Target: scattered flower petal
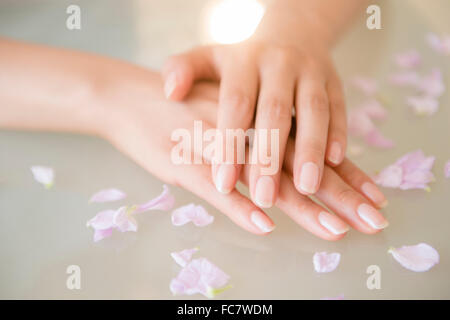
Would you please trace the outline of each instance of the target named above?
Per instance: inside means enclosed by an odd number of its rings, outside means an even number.
[[[375,80],[371,78],[360,76],[355,76],[351,81],[351,83],[354,87],[358,89],[363,93],[368,96],[372,96],[376,94],[378,90],[378,86]]]
[[[198,248],[193,248],[189,249],[186,249],[179,252],[172,252],[171,255],[175,262],[182,267],[185,267],[191,259],[193,254],[198,251]]]
[[[441,37],[434,33],[431,33],[427,34],[426,39],[431,48],[437,52],[437,53],[445,55],[450,55],[450,35],[445,35]]]
[[[439,107],[439,103],[438,100],[432,97],[428,96],[411,96],[406,98],[406,101],[407,105],[411,107],[417,115],[432,115],[437,112]]]
[[[445,176],[446,178],[450,178],[450,160],[445,164],[444,173],[445,171]]]
[[[373,120],[385,120],[387,116],[386,109],[382,107],[380,103],[375,100],[371,100],[354,109],[350,110],[348,117],[348,129],[350,134],[357,137],[362,137],[369,146],[381,148],[392,148],[394,145],[393,141],[383,136],[379,129],[376,126]]]
[[[327,252],[319,252],[314,254],[313,259],[314,268],[316,272],[321,273],[326,273],[331,272],[335,270],[339,264],[340,260],[340,253],[332,253],[328,254]]]
[[[131,231],[136,232],[137,230],[137,222],[134,217],[131,216],[131,215],[135,209],[131,208],[132,209],[125,207],[120,207],[115,213],[113,217],[113,222],[115,226],[120,232],[124,232]]]
[[[431,97],[438,98],[443,94],[445,90],[445,86],[443,82],[443,78],[442,73],[439,69],[435,68],[431,70],[430,74],[424,76],[418,84],[418,89],[426,95]]]
[[[387,112],[385,108],[382,106],[378,100],[373,99],[368,101],[367,101],[360,106],[360,109],[370,118],[376,120],[382,121],[386,120],[387,116]]]
[[[397,73],[391,74],[389,78],[389,82],[393,85],[400,86],[408,86],[417,87],[419,86],[421,82],[421,78],[417,72],[413,71],[403,71]]]
[[[394,259],[407,269],[416,272],[424,272],[430,269],[439,262],[439,254],[434,248],[427,244],[423,243],[418,243],[420,244],[409,246],[405,246],[398,248],[390,248],[388,252],[394,257]]]
[[[126,198],[126,194],[120,190],[115,188],[111,188],[109,189],[100,190],[100,191],[96,193],[91,197],[89,202],[99,202],[97,203],[116,201]]]
[[[101,230],[108,229],[114,227],[114,221],[113,223],[114,216],[116,212],[115,210],[106,210],[98,213],[94,218],[90,219],[87,223],[87,227],[91,227],[96,230]]]
[[[151,210],[158,210],[167,211],[173,208],[175,202],[175,198],[174,197],[170,192],[169,188],[165,185],[163,187],[163,192],[157,197],[145,203],[138,206],[137,207],[135,211],[136,214],[139,213],[145,212]]]
[[[365,140],[368,145],[374,147],[383,148],[381,149],[386,149],[394,147],[394,143],[392,140],[385,137],[382,134],[378,129],[379,128],[375,128],[365,136]]]
[[[416,67],[420,64],[422,60],[420,54],[415,50],[408,50],[410,51],[403,52],[395,55],[394,59],[397,65],[402,68],[412,68]]]
[[[114,228],[110,228],[106,229],[99,229],[94,231],[94,242],[97,242],[112,235],[113,229]]]
[[[137,230],[137,222],[132,215],[134,208],[121,207],[116,210],[107,210],[99,212],[98,214],[87,222],[87,227],[91,227],[95,230],[94,235],[94,243],[108,237],[111,236],[113,229],[116,229],[121,232],[131,231],[136,232]]]
[[[196,226],[201,227],[206,226],[210,224],[214,221],[214,217],[207,212],[201,205],[196,205],[192,203],[181,207],[177,209],[172,212],[172,224],[176,226],[180,226],[192,221]]]
[[[54,173],[53,169],[49,167],[39,166],[32,166],[31,169],[33,175],[35,180],[40,183],[44,185],[47,189],[51,188],[53,186],[54,178]]]
[[[194,259],[189,262],[170,283],[170,289],[173,294],[176,295],[184,294],[191,295],[199,293],[209,298],[213,298],[214,296],[230,287],[226,285],[230,277],[224,272],[206,258],[201,258],[197,259]]]
[[[376,183],[384,187],[399,188],[403,190],[414,189],[429,189],[428,184],[434,180],[434,176],[431,171],[436,157],[426,157],[420,149],[416,151],[412,152],[405,155],[399,159],[393,164],[384,169],[374,178]]]

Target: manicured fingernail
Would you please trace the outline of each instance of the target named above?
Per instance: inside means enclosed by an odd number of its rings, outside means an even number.
[[[361,218],[363,220],[367,223],[372,227],[376,229],[382,229],[386,228],[389,224],[387,220],[383,217],[383,215],[370,205],[364,203],[360,205],[359,206],[357,210],[358,214]]]
[[[320,211],[318,218],[321,225],[331,232],[336,235],[339,235],[345,233],[349,230],[349,226],[343,222],[338,218],[330,213],[323,211],[321,213]]]
[[[275,226],[271,220],[265,215],[262,213],[258,211],[253,211],[251,214],[251,219],[252,223],[262,231],[268,233],[266,232],[270,232],[274,230]]]
[[[372,201],[381,207],[385,207],[387,205],[387,201],[385,197],[381,191],[374,184],[369,182],[365,182],[362,186],[361,188],[364,194]]]
[[[338,164],[341,162],[342,156],[342,150],[341,145],[337,142],[333,142],[331,145],[329,155],[328,157],[329,161],[333,163],[334,164]]]
[[[265,208],[269,208],[273,206],[274,199],[275,185],[273,178],[270,176],[261,176],[257,181],[255,192],[255,203],[260,207]]]
[[[175,73],[171,73],[167,76],[164,87],[164,91],[166,98],[170,98],[172,94],[176,87],[177,83],[176,75]]]
[[[226,194],[230,193],[233,190],[236,173],[236,169],[234,165],[232,164],[221,164],[218,169],[215,181],[217,190],[221,193]]]
[[[308,163],[303,164],[301,171],[300,180],[300,189],[306,193],[310,193],[311,194],[316,192],[318,182],[319,178],[319,168],[315,163],[311,162],[306,162]]]

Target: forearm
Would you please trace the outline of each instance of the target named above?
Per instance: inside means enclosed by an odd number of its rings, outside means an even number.
[[[134,99],[137,90],[143,91],[145,82],[156,76],[143,69],[116,60],[85,53],[22,43],[4,39],[0,39],[0,128],[58,131],[68,131],[95,134],[101,134],[105,126],[111,124],[115,113],[114,104],[118,103],[117,99],[123,99],[126,105],[125,90],[129,90],[130,99]],[[152,90],[150,84],[148,88],[149,94]]]
[[[272,0],[268,6],[264,17],[255,34],[256,38],[274,39],[282,44],[294,45],[300,45],[305,42],[311,43],[320,38],[321,46],[331,47],[353,19],[358,12],[361,12],[366,2],[365,0],[347,0],[343,1],[331,0]]]

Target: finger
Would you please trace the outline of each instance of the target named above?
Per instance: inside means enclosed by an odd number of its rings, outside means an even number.
[[[346,182],[356,190],[364,195],[374,204],[378,207],[381,208],[385,207],[388,203],[388,202],[384,195],[375,184],[369,176],[368,176],[348,159],[344,159],[342,163],[334,168],[337,174]]]
[[[177,101],[183,99],[188,94],[192,87],[195,80],[204,79],[217,79],[217,73],[213,64],[212,47],[206,46],[204,47],[197,48],[188,52],[170,57],[164,64],[162,73],[164,84],[164,93],[168,99]]]
[[[329,208],[346,221],[352,227],[361,232],[369,234],[377,233],[388,226],[388,222],[378,210],[373,207],[369,201],[353,189],[343,180],[339,176],[332,168],[325,166],[323,180],[320,188],[316,194],[317,198]]]
[[[386,206],[388,202],[383,194],[374,183],[371,178],[367,175],[347,158],[345,158],[339,166],[333,167],[333,169],[340,177],[344,181],[352,188],[364,196],[376,206],[381,209]],[[292,174],[294,163],[294,148],[295,148],[293,139],[289,139],[287,145],[285,154],[284,169],[288,174]]]
[[[345,101],[340,81],[335,73],[328,81],[327,87],[330,111],[330,119],[327,143],[326,158],[328,164],[332,166],[338,165],[344,160],[347,141],[347,121],[346,116]]]
[[[252,199],[259,206],[263,208],[268,208],[274,205],[278,193],[281,170],[284,157],[285,147],[288,137],[291,124],[291,115],[294,96],[295,81],[295,77],[292,70],[287,69],[287,64],[271,64],[271,67],[261,71],[261,85],[256,114],[255,129],[255,137],[252,150],[251,167],[249,186]]]
[[[239,178],[241,166],[245,161],[245,151],[246,131],[251,125],[253,120],[258,88],[258,76],[257,69],[251,61],[233,61],[232,65],[227,66],[221,74],[221,78],[218,113],[217,118],[217,129],[221,133],[218,138],[222,138],[222,154],[214,159],[221,163],[212,165],[212,172],[216,186],[218,191],[226,194],[230,192],[234,189],[236,183]]]
[[[306,196],[299,194],[287,173],[282,172],[280,178],[280,183],[279,194],[277,199],[276,206],[284,212],[299,225],[313,234],[323,239],[334,241],[338,240],[345,236],[346,232],[349,230],[349,226],[340,218],[332,214],[322,207],[314,202]],[[248,183],[251,169],[247,164],[241,177],[244,183]]]
[[[294,181],[298,191],[306,195],[313,194],[318,190],[323,172],[324,162],[324,158],[327,140],[329,121],[329,104],[326,90],[325,89],[325,80],[321,78],[318,74],[305,73],[300,81],[297,91],[296,103],[297,125],[295,156]]]
[[[271,219],[249,199],[236,190],[231,191],[228,195],[218,193],[210,177],[210,171],[209,166],[205,165],[200,166],[186,165],[180,165],[175,168],[178,177],[177,184],[186,189],[192,192],[209,203],[230,218],[235,224],[252,233],[259,235],[264,235],[270,233],[276,227]]]

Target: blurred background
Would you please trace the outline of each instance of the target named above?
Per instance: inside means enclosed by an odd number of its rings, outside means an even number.
[[[166,299],[173,298],[169,290],[169,281],[179,270],[168,253],[195,246],[200,246],[202,256],[207,257],[231,275],[232,288],[218,297],[225,299],[315,299],[343,294],[350,299],[413,299],[450,298],[450,247],[448,201],[450,184],[442,178],[444,162],[450,158],[450,117],[448,92],[442,97],[439,115],[419,119],[406,110],[402,96],[382,81],[392,68],[392,54],[415,47],[423,55],[426,68],[441,67],[447,83],[450,59],[438,56],[429,49],[424,40],[426,32],[450,33],[450,2],[446,0],[376,1],[382,7],[382,30],[370,30],[366,28],[364,11],[334,51],[337,68],[345,81],[353,75],[370,76],[381,80],[383,93],[390,102],[388,120],[382,131],[395,140],[397,147],[388,151],[367,150],[364,154],[354,158],[355,162],[370,173],[379,170],[407,152],[422,148],[427,155],[437,155],[435,174],[438,178],[432,192],[385,190],[391,205],[385,210],[392,226],[379,235],[371,237],[352,232],[339,243],[329,243],[314,237],[295,225],[276,208],[269,211],[278,228],[270,237],[255,237],[237,228],[225,217],[186,191],[172,187],[178,206],[191,202],[202,203],[216,218],[214,224],[204,229],[189,226],[174,228],[167,213],[156,212],[140,218],[140,231],[135,234],[120,234],[94,245],[91,231],[85,227],[86,221],[108,205],[88,205],[89,195],[102,188],[118,187],[130,195],[126,203],[141,202],[160,193],[162,183],[137,166],[105,142],[96,138],[67,134],[35,133],[0,131],[0,298],[57,298]],[[107,55],[158,70],[167,56],[207,43],[232,43],[250,37],[262,16],[267,1],[257,0],[128,0],[52,0],[30,1],[0,0],[0,36]],[[428,273],[416,274],[403,269],[386,253],[388,247],[414,244],[427,241],[441,253],[441,263]],[[334,251],[342,253],[342,261],[335,273],[316,275],[312,267],[312,254],[317,251]],[[38,164],[52,166],[56,172],[56,187],[48,192],[32,180],[29,167]],[[82,290],[66,289],[66,267],[72,264],[80,265],[82,273]],[[368,290],[366,268],[373,263],[382,268],[382,290]],[[81,7],[81,30],[68,30],[66,9],[71,3]],[[347,101],[350,108],[358,99],[347,89]]]

